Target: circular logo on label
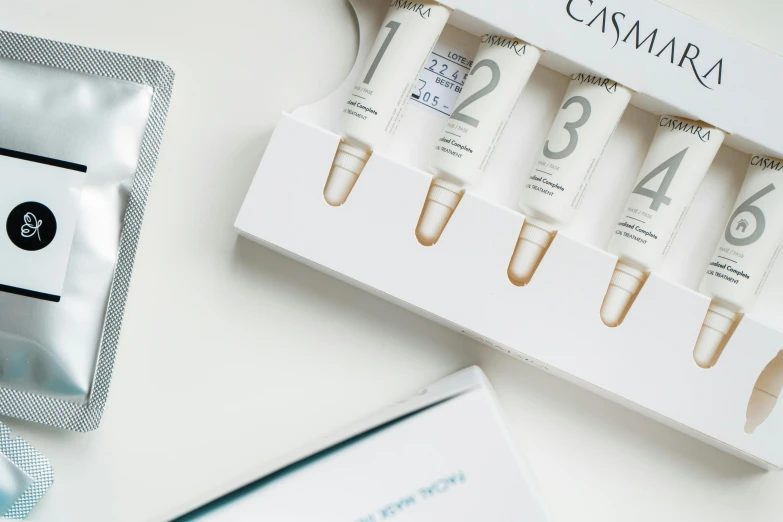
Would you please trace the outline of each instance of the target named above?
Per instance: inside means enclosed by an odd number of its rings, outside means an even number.
[[[40,203],[31,201],[20,204],[11,211],[6,222],[7,235],[14,244],[21,249],[28,251],[36,251],[47,247],[53,240],[57,231],[57,223],[54,215],[48,207]]]

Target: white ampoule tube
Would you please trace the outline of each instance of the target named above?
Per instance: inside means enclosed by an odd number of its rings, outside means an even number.
[[[707,268],[699,289],[701,293],[712,299],[694,350],[694,358],[701,367],[709,367],[714,364],[718,351],[738,316],[752,306],[763,287],[780,249],[780,245],[783,240],[783,161],[763,156],[752,156],[745,179],[726,227]]]
[[[425,0],[414,2],[392,0],[388,13],[373,44],[365,64],[343,108],[338,130],[342,138],[324,189],[324,196],[329,205],[338,206],[345,202],[372,152],[386,147],[395,133],[400,118],[424,62],[434,46],[449,17],[450,9],[433,1]]]
[[[432,245],[437,241],[456,207],[466,187],[479,182],[489,164],[497,143],[518,99],[538,61],[542,51],[526,43],[512,37],[484,34],[471,70],[467,78],[451,115],[435,146],[430,165],[434,178],[427,196],[416,231],[417,237],[423,245]]]
[[[670,116],[662,116],[632,193],[629,197],[607,249],[619,258],[601,309],[601,317],[606,326],[617,326],[624,318],[633,299],[647,274],[661,266],[677,234],[689,207],[705,175],[725,137],[725,132],[704,123]]]
[[[561,107],[555,118],[544,146],[522,190],[519,205],[526,218],[508,269],[509,278],[514,284],[523,285],[529,283],[556,231],[570,224],[581,201],[589,181],[610,138],[630,100],[632,92],[614,81],[587,73],[576,73],[572,77]]]

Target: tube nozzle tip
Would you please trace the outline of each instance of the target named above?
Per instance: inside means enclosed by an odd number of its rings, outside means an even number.
[[[724,338],[724,334],[712,328],[706,326],[702,326],[694,351],[694,360],[701,368],[709,368],[715,364],[713,362],[718,349]]]
[[[461,199],[461,190],[452,184],[441,180],[435,177],[431,185],[416,230],[416,237],[423,246],[431,246],[437,242]]]
[[[552,232],[526,221],[523,225],[516,247],[509,265],[508,272],[509,279],[515,284],[519,286],[523,286],[529,283],[542,259],[553,238]]]
[[[341,142],[338,147],[332,167],[324,189],[324,197],[328,204],[335,206],[339,206],[345,203],[369,157],[370,153]]]
[[[601,319],[608,327],[615,327],[619,325],[631,299],[633,294],[622,288],[615,286],[610,286],[605,297],[601,310]]]
[[[630,303],[641,285],[641,281],[644,273],[619,261],[611,278],[610,284],[603,302],[600,315],[603,322],[610,327],[616,327],[621,323],[628,310]]]
[[[737,313],[712,301],[705,317],[694,351],[694,359],[699,366],[703,368],[713,367],[717,360],[718,352],[730,330],[737,316]]]
[[[436,243],[440,237],[453,211],[454,210],[436,201],[427,199],[424,206],[416,231],[416,235],[420,243],[426,246],[430,246]]]
[[[339,206],[344,204],[358,178],[358,174],[353,173],[335,165],[332,169],[324,189],[324,197],[328,204],[332,206]]]

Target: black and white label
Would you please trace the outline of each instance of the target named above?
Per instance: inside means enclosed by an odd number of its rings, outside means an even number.
[[[36,251],[44,249],[51,244],[57,234],[57,220],[51,210],[44,204],[32,201],[28,201],[20,204],[11,211],[6,221],[6,232],[9,238],[17,247],[27,251]]]
[[[78,209],[87,170],[87,166],[0,148],[0,215],[5,223],[4,233],[0,233],[0,291],[56,302],[60,300],[78,214]]]

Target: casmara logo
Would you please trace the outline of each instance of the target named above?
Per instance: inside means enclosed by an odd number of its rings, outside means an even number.
[[[395,7],[398,9],[402,9],[412,11],[418,14],[423,18],[429,18],[431,13],[431,7],[425,5],[421,3],[407,0],[391,0],[390,5],[391,7]]]
[[[692,42],[682,43],[686,41],[681,37],[679,43],[676,36],[666,39],[665,28],[655,27],[651,29],[647,26],[643,28],[642,20],[636,19],[621,11],[611,11],[607,5],[598,11],[599,5],[595,5],[595,0],[568,0],[565,10],[568,16],[575,21],[615,37],[612,49],[621,43],[633,45],[636,49],[660,59],[669,61],[672,65],[682,68],[690,68],[695,79],[704,87],[711,90],[722,84],[723,62],[722,57],[715,61],[706,61],[702,55],[702,50]]]

